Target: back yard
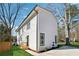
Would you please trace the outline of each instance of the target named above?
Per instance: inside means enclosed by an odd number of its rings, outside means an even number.
[[[79,48],[79,42],[70,42],[70,45],[68,45],[74,47]],[[58,45],[59,47],[64,46],[65,46],[66,42],[59,42]]]
[[[20,46],[12,46],[14,47],[10,50],[5,52],[1,52],[0,55],[1,56],[32,56],[30,53],[26,52],[23,50],[18,47]]]

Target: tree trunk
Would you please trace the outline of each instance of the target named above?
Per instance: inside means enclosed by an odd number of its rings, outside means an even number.
[[[67,31],[66,38],[66,45],[70,45],[70,31],[69,24],[67,24],[67,29],[66,33]]]
[[[11,45],[10,48],[11,50],[12,46],[12,40],[11,29],[8,29],[8,33],[10,45]]]
[[[70,18],[71,20],[70,13],[70,9],[69,11],[69,15],[67,14],[67,10],[65,10],[65,22],[64,20],[65,25],[65,29],[66,41],[66,45],[70,45]],[[68,15],[68,16],[67,17],[67,15]]]
[[[8,31],[8,35],[10,43],[12,41],[11,30],[11,29],[6,30]]]

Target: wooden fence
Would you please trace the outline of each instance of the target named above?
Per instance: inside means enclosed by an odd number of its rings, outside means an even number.
[[[6,51],[11,49],[12,45],[12,43],[10,42],[0,42],[0,52]]]

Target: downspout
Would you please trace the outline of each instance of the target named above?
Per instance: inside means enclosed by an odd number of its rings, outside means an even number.
[[[36,27],[36,50],[38,53],[38,11],[34,10],[36,12],[37,16]]]

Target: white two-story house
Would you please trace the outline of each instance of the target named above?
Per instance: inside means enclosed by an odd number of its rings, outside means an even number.
[[[57,47],[57,24],[55,16],[48,10],[39,6],[35,6],[33,9],[24,20],[17,29],[16,31],[17,33],[17,42],[18,44],[25,43],[28,47],[28,48],[37,52],[42,51],[46,49],[50,49],[54,47]]]

